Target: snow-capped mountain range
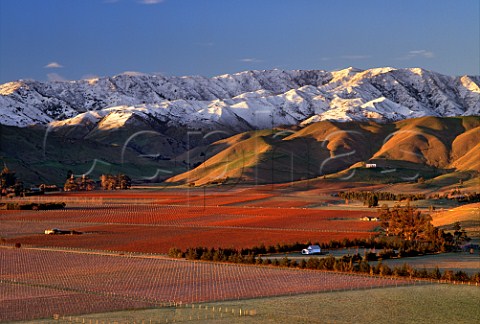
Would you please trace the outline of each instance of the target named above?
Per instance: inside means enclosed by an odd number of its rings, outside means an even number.
[[[363,121],[370,120],[386,122],[425,116],[436,116],[440,117],[480,115],[480,76],[453,77],[417,68],[404,69],[382,68],[363,70],[350,68],[338,71],[304,70],[283,71],[279,70],[250,71],[207,78],[198,76],[183,77],[126,73],[115,76],[85,80],[57,82],[19,81],[0,85],[0,124],[22,127],[34,124],[42,124],[54,127],[85,125],[102,130],[122,127],[139,118],[171,127],[177,126],[206,129],[227,128],[238,131],[266,128],[282,125],[303,125],[322,120],[351,121]]]

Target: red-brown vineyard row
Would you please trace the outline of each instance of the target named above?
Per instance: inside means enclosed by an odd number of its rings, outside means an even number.
[[[117,205],[107,205],[85,208],[72,208],[64,210],[38,211],[11,211],[3,214],[0,220],[45,221],[58,221],[112,224],[168,225],[189,226],[239,226],[311,230],[323,230],[368,231],[373,229],[378,223],[359,221],[362,216],[372,215],[372,212],[360,211],[344,211],[289,208],[260,208],[238,207],[192,207],[169,205],[139,205],[129,204]]]
[[[116,298],[115,296],[71,291],[63,289],[48,288],[44,287],[12,282],[8,282],[0,280],[0,322],[6,321],[29,320],[33,320],[43,318],[51,318],[56,314],[78,314],[95,313],[136,308],[143,308],[152,307],[151,303],[143,301],[124,298]]]
[[[375,277],[326,272],[204,262],[200,262],[126,255],[125,256],[92,254],[73,252],[17,248],[0,248],[0,320],[5,321],[49,317],[53,314],[82,314],[119,309],[154,306],[170,302],[193,303],[274,296],[313,292],[349,290],[410,284],[413,282],[406,279],[386,279]]]
[[[84,203],[91,199],[104,202],[119,202],[127,200],[130,201],[135,200],[138,202],[152,202],[160,204],[170,204],[196,206],[211,205],[215,206],[235,204],[248,204],[252,203],[273,197],[276,193],[271,191],[266,193],[257,191],[253,189],[236,191],[237,190],[229,191],[216,191],[210,187],[205,195],[202,190],[190,190],[192,189],[173,191],[164,191],[160,190],[143,192],[137,191],[133,194],[127,191],[109,191],[83,192],[73,192],[50,195],[59,199],[66,199],[68,203],[82,202]]]

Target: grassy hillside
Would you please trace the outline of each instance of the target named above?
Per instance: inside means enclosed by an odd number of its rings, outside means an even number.
[[[461,222],[476,221],[480,224],[480,203],[474,203],[465,205],[446,211],[439,212],[433,215],[433,220],[432,222],[434,226],[440,226],[451,225],[457,222]]]
[[[333,179],[387,183],[391,182],[414,181],[421,177],[425,179],[445,178],[450,174],[458,174],[444,184],[449,185],[475,177],[480,171],[480,146],[478,139],[480,128],[480,119],[476,117],[440,118],[426,117],[390,124],[362,123],[342,123],[327,121],[315,123],[297,131],[280,129],[245,133],[212,144],[211,154],[204,154],[201,160],[197,148],[187,153],[200,165],[187,173],[178,175],[167,181],[178,184],[190,183],[195,185],[214,184],[236,181],[251,183],[274,183],[294,181],[320,176]],[[366,163],[375,163],[377,168],[366,168]]]
[[[466,230],[468,235],[473,238],[480,238],[480,203],[472,203],[448,210],[435,213],[432,214],[432,224],[437,227],[441,227],[447,229],[452,229],[454,224],[459,221],[462,227],[462,228]]]
[[[425,117],[414,119],[398,122],[394,131],[384,138],[382,147],[374,154],[373,158],[380,159],[399,160],[428,165],[438,168],[446,168],[453,164],[459,157],[469,153],[474,147],[472,143],[475,135],[479,130],[478,118],[469,117],[461,118],[446,118]],[[470,170],[471,165],[464,163],[459,170]]]

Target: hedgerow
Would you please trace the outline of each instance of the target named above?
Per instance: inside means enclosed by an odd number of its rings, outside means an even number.
[[[425,269],[416,269],[405,263],[402,265],[391,268],[380,260],[376,265],[372,265],[368,262],[378,260],[377,256],[373,259],[371,253],[366,253],[363,257],[359,254],[350,255],[346,255],[339,258],[329,255],[321,258],[317,257],[312,257],[298,261],[290,259],[287,255],[281,258],[270,258],[248,251],[248,254],[244,254],[248,249],[236,250],[238,249],[206,248],[202,247],[188,248],[185,252],[173,246],[169,251],[168,256],[175,258],[185,258],[189,260],[195,260],[236,263],[281,267],[316,270],[324,270],[342,272],[364,273],[372,275],[383,276],[406,277],[410,278],[455,281],[463,282],[480,283],[480,272],[474,274],[470,276],[463,271],[454,272],[450,270],[445,270],[442,274],[438,267],[429,271]]]
[[[57,202],[37,203],[25,202],[23,203],[4,203],[0,204],[0,209],[13,210],[56,210],[65,208],[66,204],[65,202]]]

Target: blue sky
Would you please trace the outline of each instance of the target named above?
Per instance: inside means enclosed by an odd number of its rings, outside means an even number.
[[[316,69],[331,70],[349,67],[367,68],[385,66],[400,67],[420,67],[451,75],[480,74],[480,5],[478,0],[317,0],[59,0],[0,0],[0,83],[21,79],[54,80],[73,80],[95,76],[107,76],[129,71],[175,75],[200,75],[209,76],[255,69]]]

